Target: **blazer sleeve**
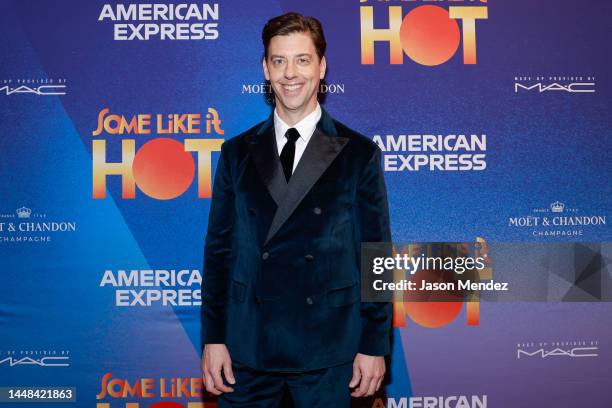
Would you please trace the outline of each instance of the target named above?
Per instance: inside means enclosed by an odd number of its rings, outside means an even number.
[[[221,153],[217,165],[214,181],[208,223],[208,227],[204,249],[201,317],[203,336],[203,344],[220,343],[225,343],[226,315],[226,309],[229,277],[232,260],[232,247],[235,215],[234,194],[230,163],[227,156],[227,146],[225,142],[221,147]]]
[[[362,171],[358,184],[356,201],[358,212],[358,238],[357,247],[359,263],[361,261],[361,242],[391,242],[390,222],[386,188],[383,170],[381,166],[381,151],[377,145],[367,164]],[[390,341],[392,318],[392,302],[361,302],[362,329],[359,352],[368,355],[382,356],[390,353]]]

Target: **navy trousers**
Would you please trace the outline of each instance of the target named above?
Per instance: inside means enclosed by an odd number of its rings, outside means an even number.
[[[315,408],[320,407],[349,408],[351,399],[349,385],[352,375],[352,361],[341,365],[311,371],[291,373],[258,371],[238,362],[232,361],[232,368],[236,383],[232,385],[225,381],[226,384],[234,388],[233,392],[221,394],[218,399],[218,408],[275,408],[280,407],[285,393],[289,394],[295,408]]]

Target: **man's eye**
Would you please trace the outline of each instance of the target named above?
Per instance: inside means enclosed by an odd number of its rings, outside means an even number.
[[[279,65],[283,63],[283,60],[281,59],[277,59],[273,60],[273,62],[275,65]]]
[[[298,61],[298,63],[302,64],[306,64],[310,61],[309,60],[308,58],[299,58]]]

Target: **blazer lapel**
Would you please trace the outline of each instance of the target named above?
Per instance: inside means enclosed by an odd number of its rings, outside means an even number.
[[[279,205],[283,199],[284,191],[287,187],[287,183],[285,178],[277,149],[275,137],[273,118],[273,114],[271,114],[266,122],[260,127],[252,141],[248,142],[255,165],[260,176],[267,188],[274,201]]]
[[[276,234],[315,183],[344,147],[349,138],[338,136],[332,120],[328,113],[322,109],[322,115],[288,184],[285,181],[275,142],[274,147],[275,157],[278,166],[274,165],[277,169],[271,178],[275,181],[272,190],[281,190],[280,199],[266,238],[264,245]],[[285,184],[285,189],[280,187],[281,183],[275,179],[280,176]],[[264,170],[270,172],[270,164],[263,164]],[[274,134],[274,126],[272,125],[272,134]],[[268,156],[261,154],[260,156]]]

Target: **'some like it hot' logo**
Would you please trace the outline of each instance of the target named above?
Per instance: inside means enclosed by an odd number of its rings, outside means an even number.
[[[433,290],[395,292],[393,302],[393,327],[406,327],[409,321],[426,328],[435,329],[441,328],[450,324],[458,318],[465,303],[465,321],[467,326],[480,326],[480,291],[470,291],[450,289]],[[452,254],[453,257],[464,256],[473,251],[473,259],[480,257],[485,260],[485,268],[481,269],[475,276],[479,280],[491,280],[493,276],[493,270],[491,260],[489,256],[489,246],[484,238],[477,237],[475,242],[470,245],[466,243],[433,243],[404,245],[400,248],[395,248],[395,254],[412,256],[425,253],[429,256],[440,253]],[[442,269],[425,269],[417,270],[411,280],[419,286],[426,284],[442,284],[454,281],[455,272]]]
[[[127,134],[137,136],[155,134],[159,135],[224,134],[218,112],[213,108],[209,108],[206,114],[193,113],[177,114],[138,114],[128,117],[118,114],[110,114],[108,107],[99,111],[97,128],[92,132],[94,139],[92,145],[93,167],[93,199],[102,199],[106,198],[106,185],[108,177],[121,177],[121,198],[133,200],[136,196],[136,186],[147,196],[161,200],[173,199],[183,194],[193,183],[196,167],[198,171],[198,180],[197,189],[199,198],[210,198],[212,194],[212,152],[219,151],[224,139],[210,138],[206,139],[188,138],[181,141],[166,137],[153,138],[145,142],[136,151],[136,140],[132,138],[122,139],[120,146],[110,144],[118,142],[109,140],[109,146],[102,135],[120,135]],[[120,160],[114,161],[107,160],[107,148],[120,147]],[[193,155],[189,152],[194,152],[197,159],[197,166]]]
[[[361,63],[365,65],[374,64],[375,43],[388,43],[390,64],[403,64],[405,54],[416,63],[428,66],[436,66],[444,63],[451,59],[458,51],[461,40],[463,44],[463,64],[476,64],[476,26],[477,20],[488,19],[488,8],[484,6],[456,6],[462,2],[453,1],[451,6],[446,9],[442,7],[428,4],[415,7],[404,15],[402,6],[375,7],[371,6],[360,6],[361,40]],[[375,25],[375,21],[382,21],[387,21],[387,25]],[[378,13],[386,14],[384,20]],[[369,0],[361,0],[362,4]],[[481,0],[482,4],[487,0]]]

